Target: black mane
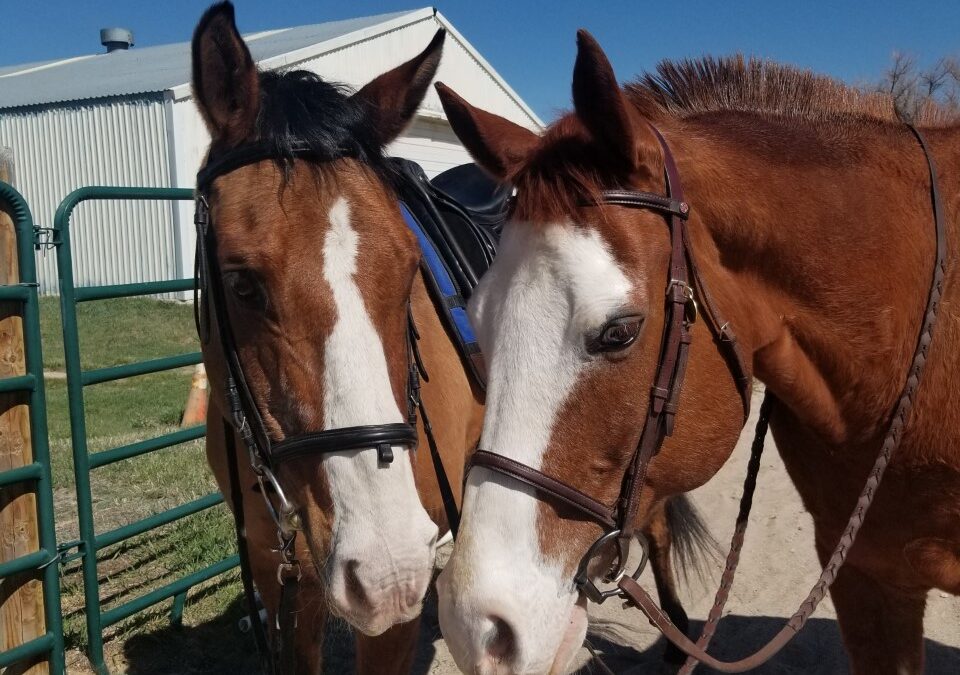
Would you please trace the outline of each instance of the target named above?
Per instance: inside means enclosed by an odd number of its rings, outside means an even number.
[[[319,158],[352,157],[365,164],[381,177],[388,177],[391,172],[376,130],[372,123],[364,102],[350,95],[352,91],[344,85],[325,81],[314,73],[302,70],[287,71],[267,71],[260,74],[261,101],[254,131],[256,142],[271,146],[280,165],[288,172],[295,156],[294,148],[301,148],[305,145]]]

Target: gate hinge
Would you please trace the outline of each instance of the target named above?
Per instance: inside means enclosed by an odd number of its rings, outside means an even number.
[[[39,227],[34,226],[34,246],[35,250],[49,250],[57,247],[62,243],[59,230],[52,228]]]

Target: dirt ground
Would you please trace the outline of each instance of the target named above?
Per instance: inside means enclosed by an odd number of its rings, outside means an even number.
[[[777,632],[812,586],[820,571],[814,550],[812,520],[805,511],[772,443],[768,438],[749,528],[737,578],[711,652],[718,657],[738,658],[749,653]],[[591,643],[612,671],[625,674],[656,673],[665,643],[638,610],[622,610],[613,600],[600,607],[591,606]],[[795,641],[767,665],[753,672],[769,675],[805,674],[824,675],[848,672],[834,610],[828,596]],[[753,414],[730,461],[713,480],[692,495],[713,534],[726,552],[736,516],[760,399],[754,399]],[[936,591],[931,593],[925,619],[927,674],[960,674],[960,598]],[[721,564],[718,559],[711,578],[681,590],[684,604],[697,629],[711,607]],[[437,675],[452,675],[458,672],[443,642],[437,639],[432,646],[435,652],[428,668],[419,672]],[[584,647],[578,657],[584,673],[603,673]],[[653,580],[648,571],[643,581],[652,590]],[[702,667],[696,672],[711,672]]]

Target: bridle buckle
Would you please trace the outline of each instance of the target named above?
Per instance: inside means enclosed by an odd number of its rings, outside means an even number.
[[[642,556],[631,576],[636,581],[646,567],[649,557],[649,543],[643,535],[638,533],[632,538],[624,539],[619,528],[602,535],[588,550],[581,562],[574,580],[575,587],[594,603],[599,604],[612,597],[622,597],[623,593],[618,585],[621,579],[627,575],[630,553],[630,542],[635,539],[640,545]],[[614,563],[599,580],[591,578],[589,567],[594,558],[611,542],[616,542],[616,557]],[[602,584],[613,586],[605,589],[598,585],[598,581]]]
[[[673,292],[674,288],[679,288],[684,299],[684,321],[688,326],[696,323],[699,315],[699,311],[693,287],[687,282],[676,279],[671,279],[667,287],[666,292],[668,296]]]
[[[283,562],[278,565],[277,572],[277,580],[282,587],[287,580],[299,582],[302,577],[302,571],[300,563],[298,560],[293,560],[289,562]]]

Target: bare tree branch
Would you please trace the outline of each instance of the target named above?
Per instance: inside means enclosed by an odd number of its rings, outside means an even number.
[[[942,57],[929,68],[921,69],[912,55],[894,51],[890,66],[876,86],[874,90],[891,95],[896,109],[901,118],[909,121],[917,118],[918,114],[932,105],[960,112],[960,60],[956,57]]]

